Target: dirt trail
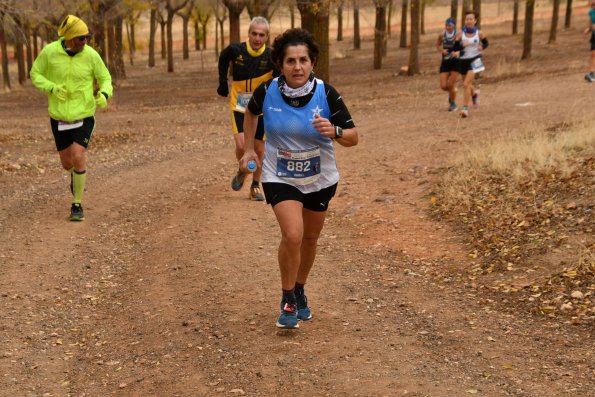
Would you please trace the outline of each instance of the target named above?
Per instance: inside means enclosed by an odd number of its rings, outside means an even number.
[[[576,66],[501,81],[486,79],[482,85],[482,106],[466,121],[444,111],[446,99],[436,88],[435,65],[424,65],[429,74],[410,79],[394,77],[395,68],[367,73],[355,82],[353,76],[371,65],[370,42],[363,51],[333,62],[333,83],[346,99],[361,133],[360,146],[337,150],[342,179],[321,239],[317,263],[307,287],[315,318],[294,333],[274,329],[279,292],[277,261],[278,228],[270,207],[247,201],[247,191],[233,193],[227,185],[235,167],[225,102],[214,95],[215,68],[212,64],[199,75],[200,60],[181,65],[175,76],[133,67],[110,110],[99,115],[98,131],[91,148],[85,223],[67,223],[66,180],[57,168],[42,98],[31,88],[0,98],[2,165],[32,163],[0,174],[1,187],[0,288],[0,396],[208,396],[212,395],[419,396],[593,396],[593,334],[587,329],[551,322],[528,313],[507,311],[504,299],[475,290],[463,278],[450,278],[468,265],[465,247],[455,232],[426,214],[436,169],[445,166],[467,146],[535,126],[546,126],[587,116],[592,110],[592,87],[585,84]],[[584,54],[570,34],[562,37],[578,49],[569,57],[575,66]],[[406,52],[396,51],[385,63],[398,65]],[[494,56],[515,43],[494,44]],[[431,60],[431,44],[427,40],[423,59]]]

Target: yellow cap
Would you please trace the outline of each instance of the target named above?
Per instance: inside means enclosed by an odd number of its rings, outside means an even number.
[[[87,26],[83,20],[77,17],[72,15],[68,15],[61,23],[58,31],[58,35],[65,38],[65,40],[69,40],[79,36],[83,36],[88,35],[89,31]]]

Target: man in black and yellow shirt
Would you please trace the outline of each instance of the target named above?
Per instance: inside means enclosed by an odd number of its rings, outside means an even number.
[[[235,143],[235,152],[237,160],[241,159],[244,153],[244,144],[243,123],[245,110],[254,90],[262,83],[276,75],[275,68],[270,56],[270,49],[266,46],[269,36],[269,23],[264,17],[254,17],[249,26],[249,41],[240,43],[232,43],[221,52],[218,65],[219,75],[219,86],[216,92],[221,96],[225,97],[229,96],[228,79],[228,71],[231,63],[232,77],[230,107],[232,111],[232,125]],[[264,126],[262,116],[260,114],[256,136],[255,149],[262,162],[264,154]],[[257,201],[264,201],[259,185],[261,173],[261,169],[259,168],[254,172],[252,185],[250,191],[250,199]],[[241,190],[246,175],[238,170],[231,183],[232,189],[236,191]]]

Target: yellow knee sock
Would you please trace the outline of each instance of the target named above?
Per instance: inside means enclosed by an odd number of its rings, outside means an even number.
[[[79,171],[73,170],[73,203],[77,204],[81,203],[85,186],[86,180],[86,171]]]

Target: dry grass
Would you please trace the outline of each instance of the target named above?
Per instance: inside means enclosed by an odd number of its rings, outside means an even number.
[[[495,273],[500,275],[500,285],[488,287],[507,293],[515,292],[519,293],[519,302],[529,302],[533,310],[551,317],[562,315],[574,321],[595,322],[595,308],[590,300],[595,293],[595,120],[573,125],[562,124],[548,129],[536,129],[519,136],[510,136],[496,140],[489,144],[472,148],[450,169],[446,172],[437,188],[435,212],[442,220],[450,221],[461,231],[470,248],[470,256],[479,262],[470,270],[474,275]],[[583,298],[571,300],[570,296],[579,292]],[[518,280],[526,280],[519,287]]]
[[[586,121],[571,127],[563,125],[545,130],[533,130],[519,136],[511,136],[500,138],[490,144],[475,147],[470,149],[444,177],[445,197],[448,201],[458,201],[464,193],[470,191],[469,186],[475,181],[498,175],[511,179],[517,183],[523,183],[536,178],[540,175],[553,173],[565,178],[572,174],[578,166],[577,159],[595,157],[595,121]]]

